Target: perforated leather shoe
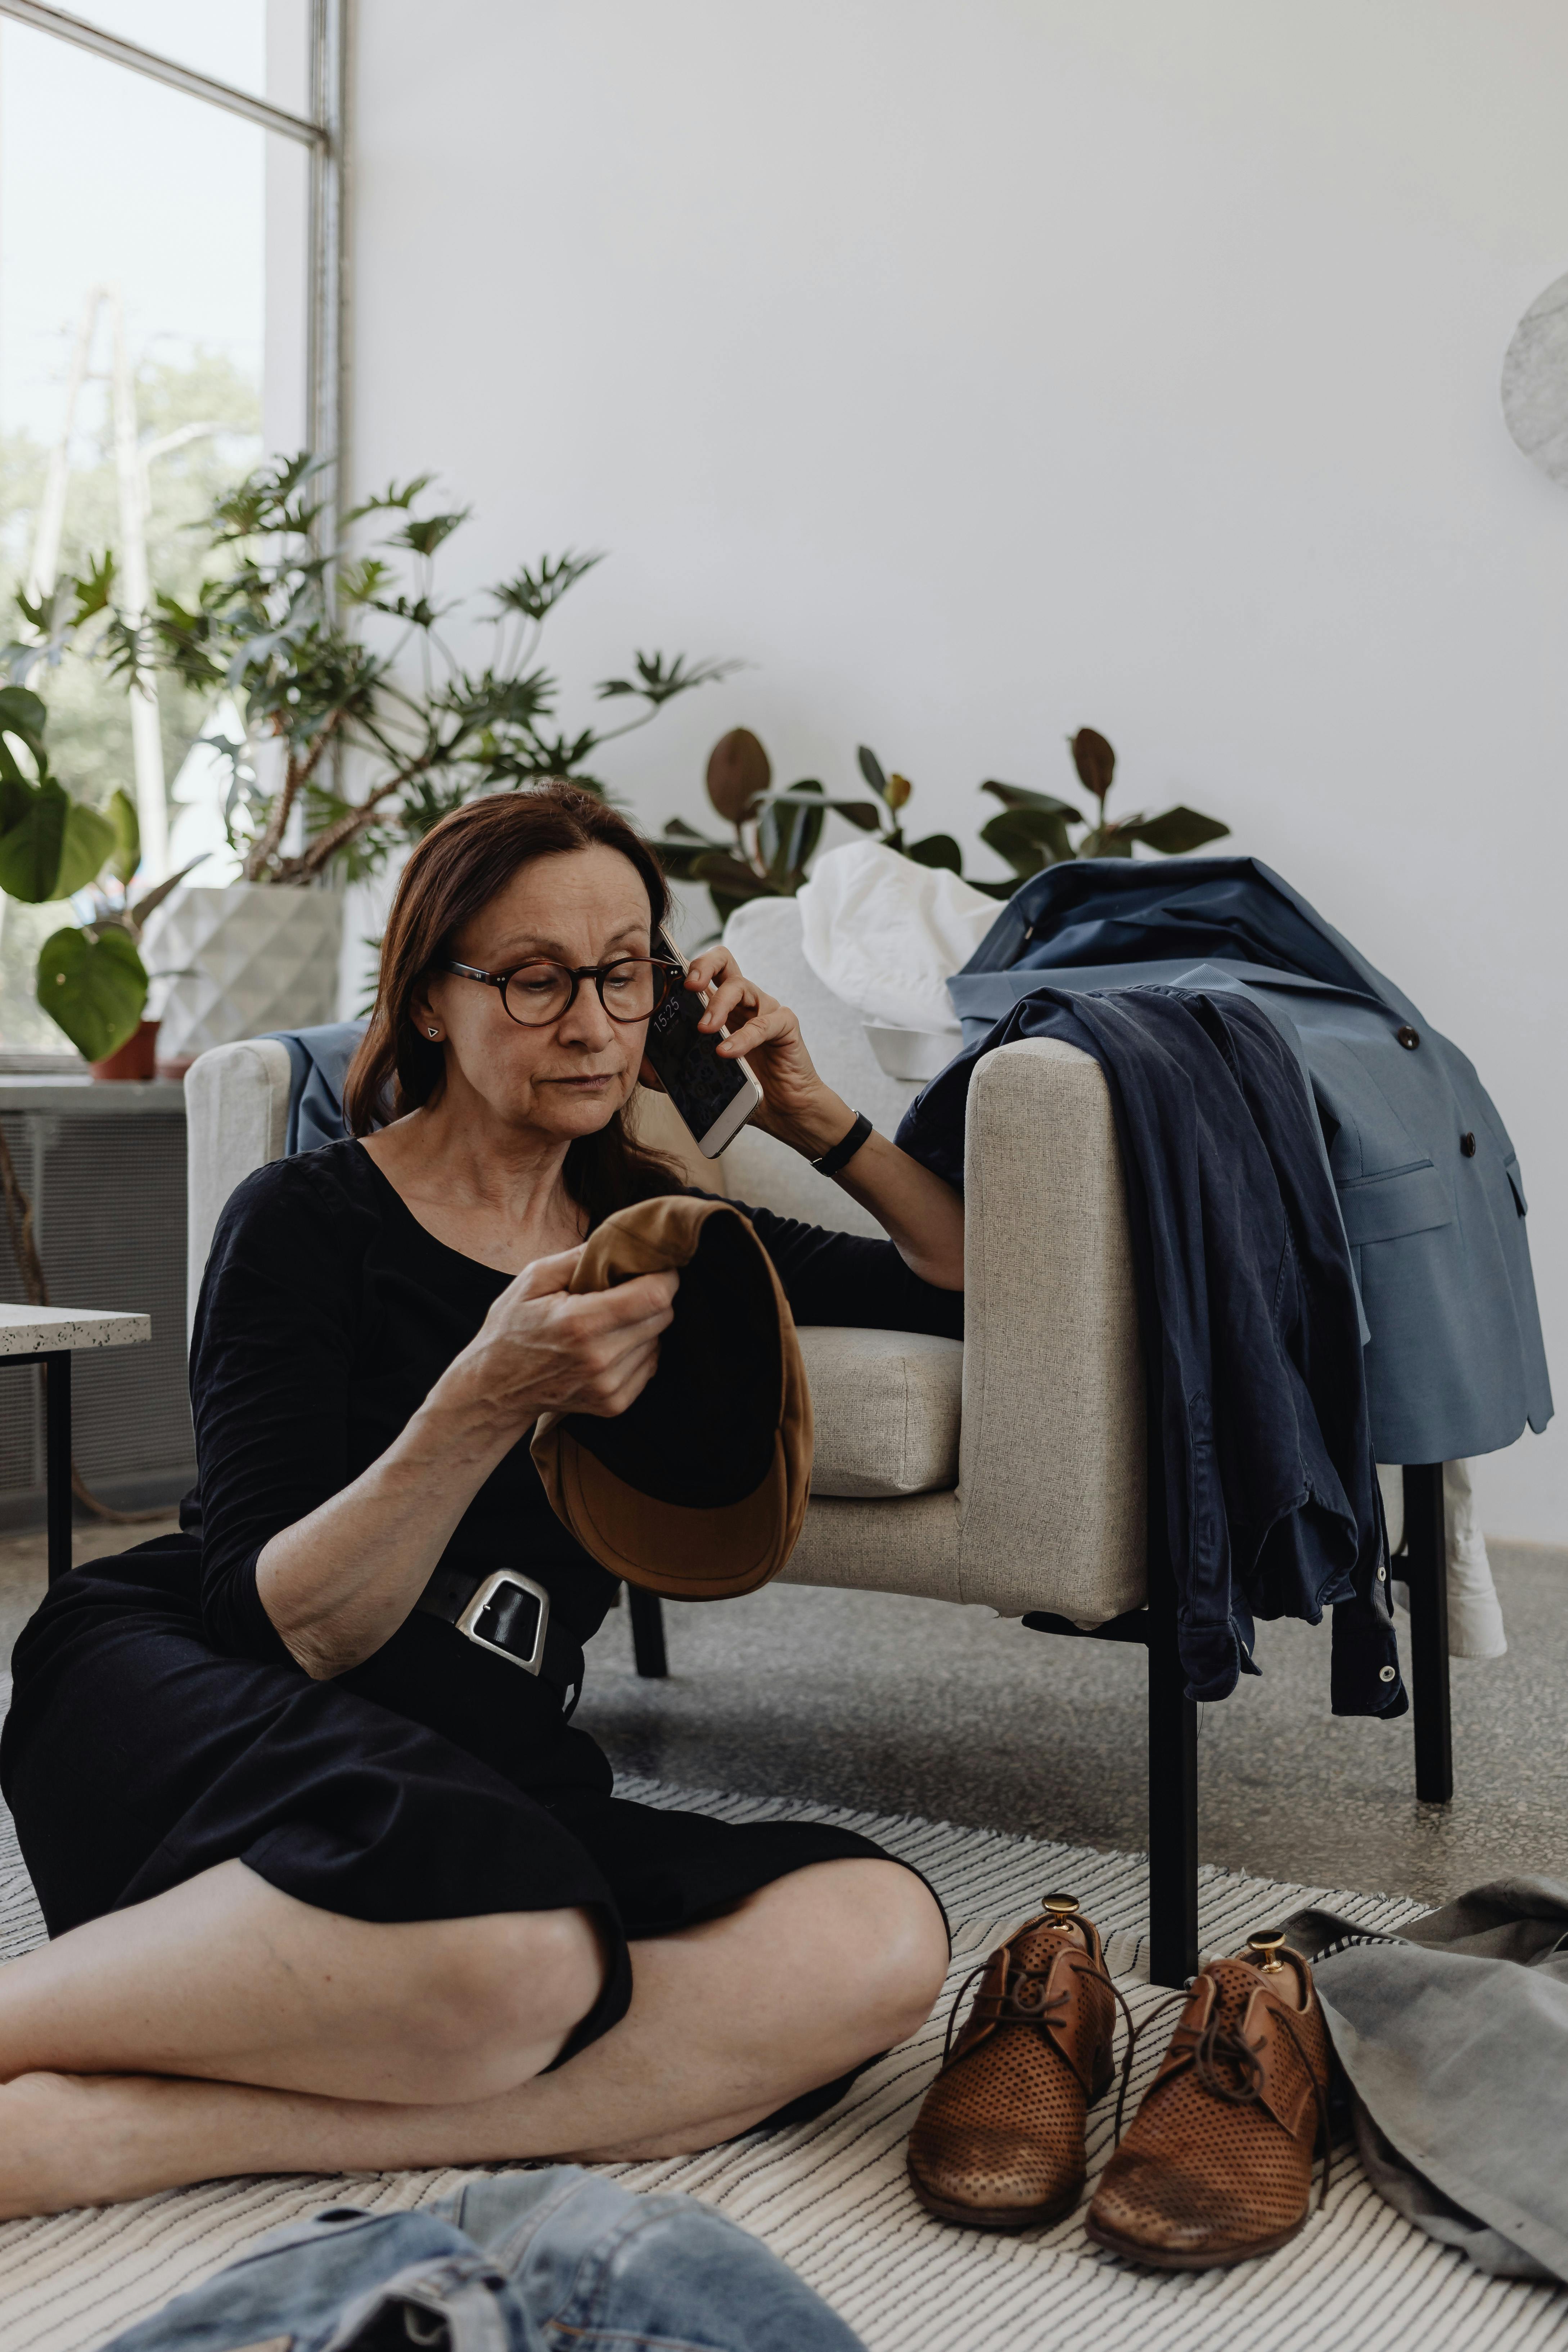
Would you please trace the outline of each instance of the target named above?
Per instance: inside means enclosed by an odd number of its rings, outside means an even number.
[[[1070,1895],[1047,1895],[1041,1910],[983,1963],[982,1980],[956,2046],[951,2020],[942,2069],[927,2094],[909,2141],[908,2169],[916,2195],[928,2211],[945,2221],[977,2228],[1012,2231],[1058,2220],[1075,2206],[1086,2176],[1085,2132],[1088,2106],[1108,2088],[1113,2074],[1112,2042],[1117,2001],[1098,1931]],[[966,1985],[953,2001],[955,2016]]]
[[[1161,2068],[1099,2185],[1086,2220],[1088,2235],[1103,2247],[1147,2266],[1182,2270],[1227,2266],[1280,2248],[1302,2228],[1310,2202],[1314,2147],[1322,2139],[1327,2185],[1330,2044],[1309,1966],[1271,1929],[1252,1937],[1245,1954],[1212,1963],[1194,1980]]]

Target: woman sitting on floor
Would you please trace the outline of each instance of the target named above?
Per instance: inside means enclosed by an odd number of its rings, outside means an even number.
[[[680,979],[650,964],[668,903],[658,859],[620,817],[589,794],[563,785],[485,799],[446,818],[412,855],[386,928],[378,1006],[346,1088],[351,1139],[261,1168],[237,1189],[219,1223],[196,1315],[191,1375],[200,1479],[179,1535],[80,1569],[53,1587],[19,1642],[0,1771],[53,1943],[0,1970],[0,2215],[34,2214],[225,2175],[683,2153],[832,2103],[855,2071],[925,2020],[948,1957],[941,1910],[920,1877],[858,1835],[815,1822],[731,1825],[615,1799],[609,1763],[563,1704],[616,1587],[551,1514],[528,1445],[542,1412],[619,1414],[650,1379],[678,1277],[658,1274],[578,1297],[565,1288],[584,1238],[616,1206],[679,1187],[679,1175],[623,1127],[657,991]],[[798,1321],[957,1332],[961,1315],[963,1204],[942,1182],[874,1135],[839,1179],[893,1237],[876,1243],[753,1213]],[[843,1139],[854,1113],[817,1078],[792,1013],[753,987],[719,947],[690,968],[765,1093],[757,1124],[808,1157]],[[548,1590],[552,1645],[536,1676],[420,1605],[436,1570],[479,1580],[509,1564]],[[529,987],[482,985],[529,966]]]

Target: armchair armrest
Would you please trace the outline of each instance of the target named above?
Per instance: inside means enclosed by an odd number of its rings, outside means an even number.
[[[983,1057],[971,1083],[966,1139],[966,1311],[959,1489],[961,1596],[1011,1615],[1045,1608],[1088,1626],[1142,1605],[1145,1596],[1146,1433],[1142,1367],[1122,1171],[1104,1075],[1092,1057],[1057,1040],[1018,1040]]]
[[[200,1055],[187,1071],[184,1087],[187,1126],[187,1328],[189,1331],[217,1218],[233,1191],[249,1173],[284,1154],[291,1072],[288,1050],[278,1039],[259,1038],[216,1047]]]

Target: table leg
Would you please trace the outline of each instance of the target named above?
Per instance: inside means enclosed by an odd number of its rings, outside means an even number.
[[[64,1350],[45,1356],[46,1402],[46,1465],[47,1528],[47,1578],[51,1583],[72,1567],[71,1409],[71,1355]]]

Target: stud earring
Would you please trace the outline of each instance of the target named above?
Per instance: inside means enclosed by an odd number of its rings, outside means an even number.
[[[437,1029],[431,1026],[428,1030],[428,1035],[433,1039],[438,1038],[439,1034]]]

